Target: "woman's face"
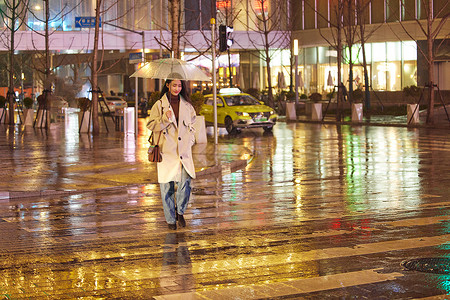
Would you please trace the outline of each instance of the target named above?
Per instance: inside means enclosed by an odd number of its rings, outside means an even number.
[[[173,96],[178,96],[182,89],[182,85],[180,80],[172,80],[171,82],[167,84],[167,86],[170,92]]]

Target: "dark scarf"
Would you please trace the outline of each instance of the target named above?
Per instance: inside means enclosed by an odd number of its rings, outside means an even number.
[[[175,96],[170,93],[168,93],[169,95],[169,102],[172,108],[175,115],[175,117],[178,125],[179,115],[179,104],[180,102],[179,95],[177,96]]]

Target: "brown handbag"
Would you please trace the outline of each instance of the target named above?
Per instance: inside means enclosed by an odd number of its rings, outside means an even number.
[[[161,135],[162,130],[161,132],[160,130],[159,135],[156,144],[154,142],[154,136],[153,131],[151,134],[149,138],[150,146],[148,150],[148,158],[149,162],[160,162],[162,161],[162,157],[159,146],[159,142]],[[163,109],[161,106],[161,114],[163,113]]]
[[[148,152],[148,158],[149,162],[161,162],[162,160],[162,158],[159,146],[158,144],[154,145],[150,145]],[[159,137],[158,140],[159,142]]]

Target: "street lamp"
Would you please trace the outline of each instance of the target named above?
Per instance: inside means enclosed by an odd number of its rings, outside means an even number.
[[[298,45],[298,39],[294,39],[293,44],[293,49],[295,60],[295,96],[296,104],[298,104],[299,100],[299,94],[298,89],[299,85],[298,66],[298,56],[299,52]]]

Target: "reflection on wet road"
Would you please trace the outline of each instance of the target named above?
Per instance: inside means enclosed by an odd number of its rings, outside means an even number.
[[[448,276],[404,270],[400,265],[403,260],[421,257],[448,257],[450,208],[450,144],[447,131],[385,127],[369,127],[331,126],[295,123],[278,123],[271,135],[255,130],[244,131],[236,136],[220,135],[223,154],[233,156],[237,145],[250,149],[255,157],[247,167],[232,173],[228,172],[195,180],[194,193],[186,215],[187,227],[176,232],[166,229],[157,185],[150,184],[106,190],[96,190],[70,195],[0,200],[0,258],[0,295],[5,299],[45,298],[66,299],[82,298],[127,299],[188,299],[254,299],[282,297],[312,299],[345,298],[405,299],[450,294]],[[125,156],[131,157],[141,150],[131,147]],[[61,151],[77,151],[68,144]],[[52,168],[58,168],[57,159]]]

